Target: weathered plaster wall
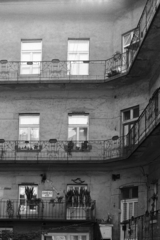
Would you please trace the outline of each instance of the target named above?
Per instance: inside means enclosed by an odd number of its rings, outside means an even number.
[[[121,110],[138,105],[140,106],[140,113],[144,109],[148,102],[148,83],[139,82],[135,84],[124,86],[118,89],[109,89],[104,85],[89,85],[83,84],[73,85],[69,84],[56,86],[56,85],[49,87],[41,86],[37,87],[31,86],[25,87],[17,85],[15,88],[5,87],[1,87],[0,92],[0,130],[1,138],[8,140],[18,140],[19,124],[19,113],[40,113],[40,140],[47,140],[51,138],[55,138],[59,140],[67,140],[68,136],[68,113],[75,112],[84,112],[89,113],[89,140],[96,140],[94,139],[102,140],[109,139],[118,134],[120,137],[121,114]]]
[[[83,170],[79,170],[78,173],[73,170],[69,170],[65,171],[61,170],[57,170],[55,171],[50,167],[46,172],[48,179],[53,182],[53,186],[59,191],[62,196],[64,196],[64,191],[66,191],[66,185],[74,183],[70,180],[79,177],[87,184],[91,192],[91,196],[93,200],[96,200],[96,217],[100,219],[106,219],[109,213],[111,214],[113,221],[114,226],[113,231],[114,239],[118,239],[120,228],[119,224],[121,211],[120,210],[120,206],[121,194],[120,188],[128,186],[139,186],[139,199],[138,212],[139,214],[143,213],[146,209],[146,181],[141,172],[139,168],[130,168],[122,170],[121,169],[117,170],[107,171],[101,170],[97,171]],[[31,183],[38,184],[38,196],[41,197],[42,190],[52,190],[51,185],[47,182],[41,184],[41,179],[40,175],[43,171],[36,170],[36,171],[33,170],[29,172],[26,170],[23,171],[15,172],[14,173],[9,171],[6,173],[2,171],[0,178],[1,185],[0,194],[0,199],[18,199],[18,185],[24,183]],[[120,174],[120,179],[115,181],[112,180],[112,173],[116,173]],[[56,196],[56,192],[54,192],[54,199]],[[47,198],[48,201],[51,198]],[[45,197],[43,200],[46,201]]]
[[[76,3],[71,0],[63,1],[54,1],[39,1],[38,3],[34,1],[25,2],[15,1],[0,3],[0,20],[1,24],[0,39],[0,58],[12,61],[16,61],[20,60],[21,44],[21,39],[42,39],[43,44],[42,49],[42,60],[46,61],[56,58],[63,60],[67,60],[67,44],[68,38],[90,38],[90,59],[106,59],[111,57],[114,52],[121,49],[121,34],[136,27],[145,4],[145,0],[126,0],[106,1],[76,1]]]

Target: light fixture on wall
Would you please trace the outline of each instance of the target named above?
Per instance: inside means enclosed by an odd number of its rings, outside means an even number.
[[[112,174],[112,180],[115,181],[119,179],[120,179],[120,174]]]

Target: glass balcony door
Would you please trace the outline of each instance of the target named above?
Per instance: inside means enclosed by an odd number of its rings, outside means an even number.
[[[40,74],[40,64],[42,57],[42,45],[41,41],[36,41],[38,42],[22,42],[21,47],[21,74]]]

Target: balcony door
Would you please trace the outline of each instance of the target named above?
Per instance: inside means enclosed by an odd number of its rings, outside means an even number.
[[[40,63],[42,59],[42,41],[22,41],[21,44],[21,74],[40,74]]]
[[[89,73],[89,66],[88,62],[89,58],[89,40],[69,40],[68,43],[68,62],[69,60],[68,66],[69,74],[72,75],[88,75]]]

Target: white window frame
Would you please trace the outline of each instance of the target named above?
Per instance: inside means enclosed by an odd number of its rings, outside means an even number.
[[[134,214],[135,206],[136,202],[138,205],[138,198],[132,198],[134,199],[129,199],[121,200],[121,222],[126,221],[124,220],[129,220],[132,216],[135,217]],[[127,214],[126,219],[124,217],[124,213],[123,208],[124,210],[124,204],[127,204],[127,212],[126,210]],[[133,204],[132,213],[131,215],[129,209],[130,204]]]
[[[126,53],[126,55],[124,59],[123,60],[124,69],[126,69],[126,68],[128,64],[128,68],[130,66],[132,58],[132,55],[134,51],[135,50],[129,51],[129,49],[128,49],[131,44],[132,39],[134,35],[134,33],[136,29],[136,28],[133,29],[127,32],[122,35],[122,52],[125,53]],[[128,36],[127,44],[125,44],[125,38]],[[138,41],[133,42],[135,43]]]
[[[67,56],[68,62],[68,74],[73,75],[89,75],[89,62],[88,64],[89,59],[89,39],[85,40],[81,39],[69,39],[68,42],[68,58]],[[70,49],[70,45],[72,44],[76,46],[77,46],[84,43],[88,45],[87,46],[88,49],[83,51],[78,51],[76,48],[71,51]],[[86,70],[86,72],[84,72],[81,70],[81,66],[85,66]],[[74,59],[70,56],[72,55],[75,55]],[[84,55],[85,57],[81,59],[81,56]]]
[[[134,217],[137,217],[134,215],[135,207],[136,202],[137,204],[137,210],[138,208],[138,198],[132,198],[134,199],[129,199],[121,200],[121,223],[124,223],[122,222],[130,219],[131,219],[132,215]],[[124,238],[124,231],[122,230],[123,226],[123,225],[124,224],[120,224],[120,238],[121,240],[128,240],[128,235],[127,237],[129,230],[129,224],[126,225],[126,229],[125,233],[126,233],[125,239]],[[138,229],[137,224],[135,228],[135,224],[132,224],[131,228],[133,232],[133,236],[135,236],[136,234],[136,238],[133,238],[131,237],[132,240],[137,240],[137,228]],[[127,217],[125,220],[124,217],[124,204],[127,204]],[[132,210],[132,214],[130,214],[130,211],[129,204],[132,204],[133,206]],[[136,228],[136,232],[135,234],[135,230]]]
[[[133,116],[133,110],[136,108],[138,108],[138,112],[139,110],[139,105],[133,107],[126,109],[125,109],[121,111],[122,115],[121,114],[122,118],[122,135],[124,138],[124,146],[127,146],[131,143],[127,142],[131,140],[127,139],[127,134],[129,133],[125,134],[124,135],[125,131],[124,130],[125,126],[128,126],[128,133],[132,127],[133,127],[134,123],[138,120],[139,116],[135,118]],[[124,113],[128,111],[130,111],[130,118],[129,120],[125,120],[124,117]]]
[[[45,234],[42,235],[42,240],[45,240],[45,236],[51,236],[52,238],[52,240],[73,240],[72,236],[73,237],[74,236],[78,236],[78,240],[82,240],[81,236],[82,238],[82,236],[86,236],[86,240],[89,240],[89,233],[46,233],[48,234],[43,235]]]
[[[19,140],[22,141],[20,140],[25,141],[29,141],[33,142],[32,141],[34,142],[39,141],[40,127],[40,115],[38,114],[20,114],[19,116]],[[32,118],[38,118],[39,122],[39,124],[21,124],[21,119],[25,117]],[[27,139],[26,140],[20,139],[21,138],[20,135],[21,137],[20,133],[20,129],[29,129],[26,131],[30,132],[30,134],[27,135]],[[33,128],[38,129],[38,139],[36,140],[31,140],[31,133],[31,129],[35,129]]]
[[[21,40],[21,66],[20,73],[23,75],[27,75],[40,74],[41,69],[42,53],[42,40]],[[31,43],[40,43],[40,49],[31,49],[23,50],[23,44],[27,44],[26,43],[30,44]],[[23,53],[24,54],[26,53],[27,55],[27,53],[30,54],[30,60],[28,61],[22,61],[23,57]],[[40,53],[40,60],[38,61],[33,61],[33,57],[34,53]],[[28,73],[24,73],[23,70],[24,69],[26,69],[24,68],[28,69]],[[34,68],[37,68],[37,73],[34,73]]]
[[[77,139],[75,141],[79,143],[81,143],[88,140],[89,138],[89,114],[69,114],[68,117],[68,139],[71,140],[73,139],[69,139],[69,128],[76,128],[77,130]],[[84,116],[88,118],[87,123],[88,124],[69,124],[69,117],[81,117]],[[87,130],[87,136],[86,140],[83,140],[85,141],[79,139],[79,134],[80,128],[86,128]]]
[[[20,189],[23,188],[24,188],[24,192],[25,191],[25,187],[34,187],[36,190],[36,198],[38,198],[38,185],[31,185],[33,184],[29,185],[30,184],[26,185],[19,185],[19,209],[19,213],[23,215],[24,214],[26,214],[26,212],[30,214],[33,213],[33,214],[37,213],[38,209],[37,210],[37,206],[32,205],[32,207],[28,206],[27,207],[27,198],[25,194],[23,199],[22,197],[21,199],[20,195],[21,191]],[[21,204],[21,201],[25,202],[23,203],[25,204]],[[28,210],[27,208],[28,207]]]

